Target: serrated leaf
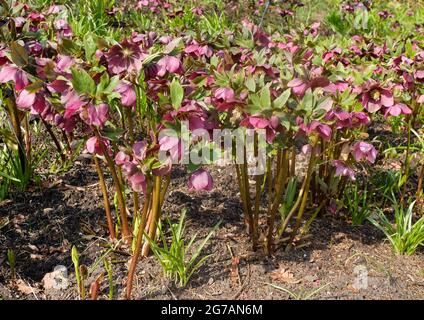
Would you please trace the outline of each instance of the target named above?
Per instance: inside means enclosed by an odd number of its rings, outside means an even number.
[[[253,77],[249,77],[249,79],[248,77],[245,83],[246,88],[251,92],[256,92],[256,86],[255,79]]]
[[[22,67],[26,66],[28,63],[28,55],[24,47],[17,43],[17,42],[13,42],[10,44],[11,54],[11,58],[12,60],[17,66]]]
[[[276,108],[282,108],[287,102],[289,98],[291,93],[291,89],[289,88],[290,89],[286,89],[278,98],[274,100],[273,105]]]
[[[96,85],[94,81],[91,77],[85,70],[81,69],[80,70],[73,68],[71,68],[71,72],[73,77],[72,81],[72,85],[75,91],[79,93],[84,93],[95,94],[96,89]]]
[[[260,98],[260,104],[263,109],[267,109],[271,107],[271,102],[270,91],[269,86],[265,86],[261,91]]]
[[[181,105],[184,95],[184,89],[176,78],[174,78],[170,85],[170,91],[172,104],[175,109],[179,109]]]

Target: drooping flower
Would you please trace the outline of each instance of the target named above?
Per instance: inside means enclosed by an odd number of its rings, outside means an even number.
[[[83,108],[80,114],[81,119],[86,123],[91,126],[92,125],[102,128],[105,124],[108,119],[109,115],[108,111],[109,109],[108,105],[104,103],[98,105],[94,105],[90,103],[87,107]]]
[[[233,108],[236,103],[234,90],[232,88],[222,87],[215,90],[212,101],[216,106],[218,110],[223,111]]]
[[[207,45],[201,45],[199,44],[195,41],[194,41],[184,49],[184,52],[191,55],[198,57],[206,56],[207,58],[211,57],[213,53],[213,50]]]
[[[190,191],[195,190],[203,190],[210,191],[213,187],[213,181],[212,177],[209,172],[203,169],[198,169],[190,176],[188,184],[188,187]]]
[[[26,73],[21,69],[16,66],[10,64],[7,64],[3,65],[0,71],[0,83],[6,83],[12,80],[15,84],[15,90],[19,91],[26,87],[29,83]]]
[[[343,176],[347,176],[353,181],[357,180],[356,179],[353,170],[347,166],[345,162],[340,160],[334,160],[332,163],[336,170],[335,175],[336,176],[340,177]]]
[[[181,145],[182,145],[180,140],[178,137],[166,135],[166,136],[161,137],[159,140],[160,150],[169,152],[169,154],[172,160],[175,161],[181,158],[181,153],[182,153],[181,149]]]
[[[145,159],[147,153],[147,149],[148,145],[146,141],[138,141],[136,142],[135,142],[132,148],[134,156],[134,158],[141,161]]]
[[[119,74],[124,72],[129,73],[134,73],[138,74],[142,67],[142,62],[146,56],[142,51],[139,45],[135,43],[130,42],[129,40],[125,39],[122,43],[112,46],[109,50],[105,55],[107,59],[108,65],[108,70],[113,74]]]
[[[404,104],[402,103],[398,103],[396,104],[395,104],[386,108],[384,112],[385,117],[392,116],[398,116],[402,114],[407,115],[412,113],[412,110]]]
[[[73,90],[68,90],[65,94],[61,96],[61,103],[64,105],[65,109],[64,118],[66,119],[71,117],[77,113],[81,108],[87,104],[87,101],[85,101]]]
[[[288,82],[287,86],[292,89],[294,94],[299,97],[302,97],[305,93],[307,89],[311,88],[312,90],[319,87],[327,87],[331,82],[325,77],[321,75],[322,70],[320,68],[316,68],[310,74],[309,78],[295,78]]]
[[[116,154],[115,159],[115,163],[118,165],[122,165],[130,161],[130,158],[125,152],[121,151],[120,151]]]
[[[108,149],[110,144],[108,139],[103,139],[103,137],[100,141],[96,136],[89,138],[86,143],[86,149],[89,153],[94,154],[102,155],[104,154],[103,151],[101,144],[107,149]]]
[[[182,64],[180,60],[181,59],[175,58],[177,57],[167,55],[160,59],[157,63],[158,70],[157,71],[157,75],[160,77],[164,77],[167,72],[172,73],[180,73],[182,70]]]
[[[136,93],[132,84],[129,82],[125,80],[121,80],[118,84],[115,89],[115,91],[121,95],[121,102],[123,106],[127,107],[131,107],[135,106],[136,102]]]
[[[315,132],[326,141],[330,140],[332,135],[332,131],[331,127],[318,121],[314,120],[310,123],[309,124],[305,124],[302,118],[298,117],[296,120],[297,124],[298,125],[300,130],[308,136],[312,133]]]
[[[280,121],[278,117],[273,115],[269,120],[264,118],[260,116],[251,116],[247,117],[241,121],[240,125],[249,128],[259,129],[263,129],[266,130],[266,140],[268,143],[272,143],[277,133],[277,129],[280,125]]]
[[[139,171],[135,172],[135,173],[128,177],[128,181],[129,181],[134,192],[143,192],[143,194],[146,194],[147,188],[147,183],[145,175]]]
[[[29,90],[23,89],[19,94],[16,99],[16,104],[18,108],[23,109],[30,109],[33,104],[34,104],[35,100],[36,94],[28,91]]]
[[[374,163],[376,159],[378,153],[374,146],[371,144],[367,143],[363,141],[358,141],[353,145],[352,149],[352,153],[356,161],[360,161],[363,159],[365,159],[371,163]]]

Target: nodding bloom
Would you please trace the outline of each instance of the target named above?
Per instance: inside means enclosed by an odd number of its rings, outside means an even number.
[[[182,150],[182,145],[181,141],[178,137],[172,136],[164,136],[159,139],[160,150],[168,152],[170,157],[173,161],[179,160],[181,157]]]
[[[3,65],[0,71],[0,83],[6,83],[11,81],[14,82],[15,86],[15,90],[19,91],[20,90],[21,90],[29,84],[29,81],[25,72],[21,69],[14,65],[10,64],[7,64]]]
[[[382,10],[384,11],[379,11],[378,14],[379,17],[383,19],[386,19],[390,17],[390,18],[395,16],[392,15],[394,14],[392,14],[388,11],[386,10]]]
[[[63,37],[68,38],[72,37],[73,33],[71,28],[65,19],[59,19],[54,22],[55,31],[56,29],[58,32],[57,37],[59,38]]]
[[[334,160],[332,163],[336,170],[335,175],[336,176],[340,177],[343,176],[347,176],[353,181],[357,180],[356,179],[353,170],[347,166],[345,162],[340,160]]]
[[[366,113],[362,112],[348,112],[341,109],[334,109],[336,110],[331,110],[326,114],[325,119],[328,120],[336,120],[335,126],[337,129],[346,128],[355,128],[361,125],[366,125],[370,123],[370,118]]]
[[[349,83],[347,82],[339,81],[337,82],[333,82],[323,88],[324,91],[333,94],[341,93],[349,89]]]
[[[212,101],[216,106],[219,111],[225,111],[230,109],[234,107],[237,102],[235,98],[235,93],[233,89],[225,87],[221,87],[221,88],[216,89],[213,95]]]
[[[132,148],[133,152],[134,158],[140,161],[144,160],[146,158],[147,150],[148,145],[146,141],[138,141],[136,142],[135,142]]]
[[[361,102],[365,109],[372,113],[379,111],[383,107],[389,107],[394,105],[394,100],[393,95],[390,89],[384,88],[378,83],[373,80],[368,80],[362,87],[354,89],[356,92],[361,93]]]
[[[186,120],[188,121],[189,130],[192,131],[198,129],[203,129],[210,130],[217,126],[213,122],[208,119],[208,115],[205,111],[196,101],[192,100],[184,100],[182,106],[177,110],[173,110],[167,113],[163,116],[163,120],[173,122],[177,120],[183,121]]]
[[[166,76],[167,72],[172,73],[181,73],[182,71],[182,64],[180,60],[181,59],[175,58],[177,57],[167,55],[160,59],[157,63],[157,75],[160,77]]]
[[[192,173],[192,174],[189,179],[188,186],[188,187],[190,191],[197,190],[201,190],[210,191],[213,187],[213,181],[212,177],[209,172],[203,169],[199,169]]]
[[[363,159],[365,159],[371,163],[374,163],[376,159],[378,153],[374,146],[371,144],[367,143],[363,141],[358,141],[353,145],[352,149],[352,153],[356,161],[360,161]]]
[[[97,139],[97,137],[95,136],[90,138],[89,138],[86,143],[86,151],[89,153],[93,154],[97,154],[101,156],[104,155],[103,150],[101,146],[101,143],[108,151],[110,144],[109,140],[101,138],[101,140]]]
[[[135,173],[129,176],[127,176],[127,179],[130,183],[133,190],[133,191],[138,192],[143,192],[143,194],[146,194],[147,188],[147,183],[145,175],[140,171],[136,171]]]
[[[319,67],[311,72],[310,78],[296,78],[288,82],[287,86],[291,88],[294,94],[299,97],[303,97],[307,89],[311,88],[312,90],[318,87],[327,87],[331,82],[325,77],[320,75],[322,71]]]
[[[407,115],[412,113],[412,110],[404,104],[402,103],[398,103],[396,104],[395,104],[386,108],[384,112],[385,117],[392,116],[398,116],[402,114]]]
[[[94,105],[90,103],[90,104],[81,110],[80,115],[81,119],[87,124],[96,126],[102,128],[105,124],[108,119],[109,115],[108,111],[109,109],[108,105],[104,103],[98,105]]]
[[[133,159],[131,162],[131,157],[124,152],[119,150],[115,157],[115,163],[122,167],[122,171],[126,179],[130,184],[133,191],[138,192],[142,192],[146,195],[147,187],[147,182],[146,177],[139,169],[137,165],[137,159]],[[133,150],[139,148],[136,146],[137,142],[133,148]]]
[[[64,118],[66,119],[71,117],[75,115],[81,108],[87,104],[87,101],[85,101],[73,90],[68,90],[66,93],[61,96],[61,102],[64,106],[65,107]]]
[[[342,49],[337,47],[324,53],[322,57],[323,62],[326,63],[329,61],[333,60],[333,58],[339,57],[341,55],[342,51]]]
[[[118,165],[122,165],[130,161],[130,158],[125,152],[121,151],[120,151],[116,154],[115,159],[115,163]]]
[[[195,7],[191,9],[191,12],[195,14],[200,16],[203,15],[203,9],[199,7]]]
[[[107,59],[109,73],[110,72],[113,74],[129,73],[133,73],[138,74],[142,67],[142,62],[146,56],[142,51],[139,45],[130,41],[125,39],[122,43],[112,46],[109,50],[105,55]]]
[[[264,118],[261,116],[250,116],[246,118],[241,121],[240,125],[248,128],[263,129],[267,130],[266,131],[266,139],[268,143],[272,143],[277,133],[277,130],[280,125],[280,121],[278,117],[273,115],[269,120]]]
[[[207,45],[201,45],[199,44],[195,41],[194,41],[184,49],[184,52],[191,55],[198,57],[200,57],[205,56],[209,58],[213,55],[213,51],[212,48]]]
[[[136,103],[136,93],[133,86],[130,82],[125,80],[121,80],[118,84],[115,89],[115,92],[119,93],[121,96],[121,102],[122,106],[127,107],[134,107]]]
[[[298,126],[300,127],[298,128],[308,136],[314,132],[318,133],[318,135],[326,141],[330,141],[332,133],[332,129],[327,125],[315,120],[314,120],[310,123],[306,125],[301,117],[297,117],[296,121]]]

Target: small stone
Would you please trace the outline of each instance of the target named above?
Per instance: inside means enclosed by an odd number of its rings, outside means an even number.
[[[44,214],[51,214],[49,213],[53,212],[54,209],[52,208],[44,208],[43,211]]]
[[[214,279],[212,277],[208,280],[208,284],[209,286],[213,284],[214,283]]]
[[[47,290],[63,290],[68,288],[69,286],[69,281],[68,274],[66,266],[61,265],[57,265],[54,269],[54,271],[50,273],[45,274],[45,275],[42,280],[44,288]]]

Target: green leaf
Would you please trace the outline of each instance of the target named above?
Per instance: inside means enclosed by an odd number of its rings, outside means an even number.
[[[246,81],[245,84],[246,88],[251,92],[255,92],[256,90],[256,86],[255,79],[253,77],[249,77]]]
[[[271,107],[271,102],[270,91],[269,86],[265,86],[261,91],[260,98],[260,104],[263,109],[267,109]]]
[[[11,58],[12,60],[17,66],[22,67],[26,66],[28,63],[28,55],[24,47],[17,43],[17,42],[13,42],[10,44],[11,54]]]
[[[170,91],[172,104],[175,109],[179,109],[181,105],[184,95],[184,90],[180,83],[179,83],[178,79],[174,78],[170,85]]]
[[[73,76],[72,83],[74,89],[80,94],[85,93],[93,94],[94,95],[96,90],[96,86],[94,81],[91,77],[85,70],[81,69],[80,70],[73,68],[71,68],[72,76]]]
[[[79,264],[79,260],[77,248],[74,246],[73,245],[71,252],[71,256],[73,263],[76,267],[77,268]]]
[[[287,102],[289,98],[291,93],[291,89],[290,88],[286,90],[285,90],[278,98],[274,100],[273,104],[275,108],[282,108]]]

